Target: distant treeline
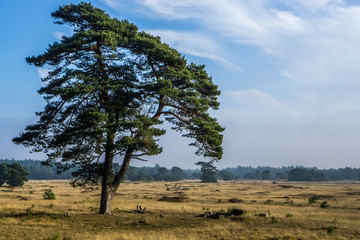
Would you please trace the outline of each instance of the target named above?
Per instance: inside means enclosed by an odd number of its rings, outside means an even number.
[[[350,168],[350,167],[335,169],[318,169],[315,167],[311,168],[307,168],[300,166],[292,166],[276,168],[268,167],[245,167],[239,166],[235,168],[227,168],[219,172],[220,173],[223,171],[228,171],[232,173],[236,179],[255,179],[270,180],[283,179],[291,181],[317,181],[340,180],[360,180],[360,168]]]
[[[268,180],[277,180],[282,179],[292,181],[317,181],[340,180],[360,180],[360,168],[351,168],[349,167],[337,169],[327,169],[307,168],[299,166],[292,166],[275,168],[271,167],[263,167],[239,166],[235,168],[228,168],[217,171],[217,178],[223,180],[251,179]],[[129,168],[126,174],[126,180],[135,181],[176,181],[186,179],[200,179],[202,172],[198,169],[182,169],[178,167],[167,168],[157,165],[154,167],[129,167]],[[4,162],[10,164],[14,162],[20,163],[26,171],[30,172],[29,179],[43,180],[41,179],[72,179],[71,170],[58,174],[57,173],[57,167],[50,167],[42,165],[40,160],[22,160],[18,161],[14,160],[0,160],[0,164]],[[121,168],[119,164],[115,163],[117,169]]]
[[[36,180],[55,179],[72,179],[71,170],[64,172],[60,174],[57,174],[57,168],[55,167],[51,167],[45,166],[41,164],[41,161],[37,160],[0,160],[0,164],[5,163],[10,164],[15,162],[20,163],[23,168],[28,172],[31,174],[28,176],[28,179]]]

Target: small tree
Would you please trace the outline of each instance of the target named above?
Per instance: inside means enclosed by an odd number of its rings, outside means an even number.
[[[18,163],[12,163],[8,168],[8,178],[6,182],[9,186],[16,187],[24,185],[25,184],[23,183],[28,181],[28,179],[26,176],[30,174]]]
[[[6,181],[8,177],[8,167],[6,166],[9,166],[5,163],[1,163],[3,164],[0,164],[0,186],[2,186]]]
[[[26,127],[24,133],[12,140],[16,143],[31,147],[37,152],[41,151],[46,153],[48,157],[45,164],[56,165],[63,170],[78,167],[74,175],[77,184],[102,183],[100,210],[101,214],[111,214],[111,205],[112,199],[124,177],[132,159],[143,160],[143,156],[160,154],[162,150],[157,141],[159,136],[164,135],[166,131],[159,127],[165,120],[172,124],[173,129],[194,140],[191,144],[197,148],[196,154],[211,158],[214,162],[222,158],[222,135],[223,129],[216,120],[209,115],[209,109],[218,109],[219,103],[217,99],[220,92],[207,73],[204,65],[188,64],[184,57],[174,49],[161,42],[160,38],[138,30],[137,26],[126,21],[112,18],[102,10],[94,7],[89,3],[83,2],[77,5],[72,4],[61,7],[52,14],[58,24],[67,24],[73,28],[73,35],[68,37],[63,36],[61,40],[49,46],[45,53],[27,58],[27,62],[37,67],[45,67],[51,70],[43,80],[44,86],[38,92],[43,95],[47,103],[43,111],[37,113],[39,119],[37,123]],[[112,164],[116,156],[123,158],[120,170],[114,173]]]
[[[186,178],[186,174],[185,173],[181,168],[175,166],[173,167],[172,168],[170,172],[171,172],[171,175],[175,181],[182,180],[185,178]]]
[[[196,165],[201,166],[201,172],[202,174],[200,178],[201,180],[201,182],[214,183],[218,182],[217,181],[217,171],[215,166],[213,166],[212,162],[208,162],[200,161],[196,163]]]
[[[2,163],[0,166],[0,186],[1,186],[6,182],[9,186],[14,187],[18,187],[24,185],[24,182],[28,181],[27,177],[26,176],[30,174],[18,163],[14,163],[10,164]]]

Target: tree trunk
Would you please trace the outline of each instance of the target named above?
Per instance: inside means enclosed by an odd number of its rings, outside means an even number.
[[[113,135],[110,135],[107,145],[108,149],[105,153],[105,159],[103,171],[102,189],[101,196],[100,209],[99,213],[101,214],[105,214],[110,215],[111,213],[111,203],[114,193],[111,181],[112,176],[112,172],[113,154],[112,146],[111,146],[114,140],[114,139]]]
[[[112,210],[111,205],[112,201],[113,193],[111,186],[109,185],[104,186],[104,183],[102,187],[101,200],[100,210],[99,213],[101,214],[110,215]]]

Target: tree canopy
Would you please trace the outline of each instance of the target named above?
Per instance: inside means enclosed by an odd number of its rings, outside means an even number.
[[[94,7],[89,2],[62,6],[52,14],[58,24],[66,24],[73,28],[73,36],[63,36],[61,40],[50,45],[43,54],[26,58],[27,62],[37,67],[45,67],[50,69],[49,75],[41,80],[46,84],[38,92],[43,96],[47,103],[43,111],[36,113],[39,118],[38,122],[25,128],[25,132],[12,141],[32,148],[34,152],[44,151],[48,157],[46,164],[55,164],[63,170],[79,167],[74,174],[79,184],[102,182],[102,192],[100,213],[111,213],[111,200],[125,175],[131,159],[143,160],[143,156],[160,154],[162,150],[156,140],[166,132],[159,126],[165,121],[169,122],[174,130],[181,132],[183,136],[194,140],[190,145],[195,146],[197,155],[208,157],[214,162],[222,158],[222,126],[207,112],[211,109],[217,110],[219,105],[217,98],[220,92],[207,73],[204,65],[188,64],[184,56],[168,45],[161,42],[160,38],[138,30],[137,26],[127,21],[112,18],[102,10]],[[122,167],[114,174],[112,167],[113,159],[118,156],[122,158]]]
[[[28,181],[27,177],[26,176],[30,174],[18,163],[14,163],[10,164],[3,163],[1,164],[0,165],[0,186],[1,186],[5,183],[6,183],[11,187],[18,187],[24,185],[24,182]]]
[[[217,181],[217,171],[215,166],[210,162],[209,162],[200,161],[196,163],[196,165],[201,166],[201,176],[200,178],[202,182],[212,183],[216,183]]]

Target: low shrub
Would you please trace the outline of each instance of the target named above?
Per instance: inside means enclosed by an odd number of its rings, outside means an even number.
[[[43,195],[43,198],[49,200],[55,200],[56,198],[55,194],[50,188],[46,190]]]
[[[308,200],[310,204],[316,203],[319,198],[318,197],[315,193],[313,196],[312,194],[311,198],[310,196]]]
[[[325,201],[323,201],[320,205],[321,208],[329,208],[329,204]]]

